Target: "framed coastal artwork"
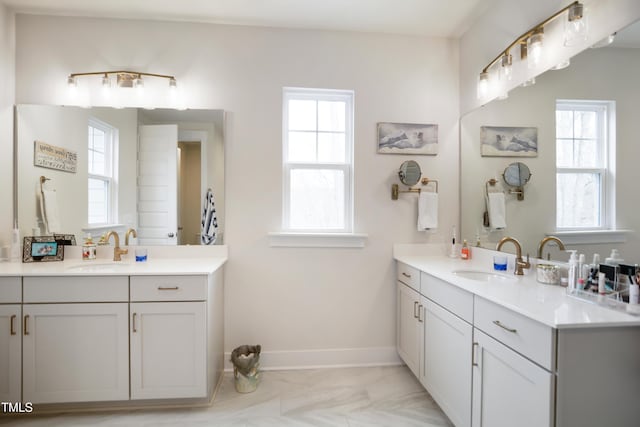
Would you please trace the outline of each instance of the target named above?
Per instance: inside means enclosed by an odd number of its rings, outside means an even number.
[[[400,154],[423,155],[438,155],[438,125],[434,124],[416,124],[394,123],[378,123],[377,133],[378,143],[378,147],[377,152],[383,154]]]
[[[482,126],[480,132],[480,138],[481,156],[490,157],[537,157],[538,153],[538,129],[535,127],[515,127],[493,126]]]

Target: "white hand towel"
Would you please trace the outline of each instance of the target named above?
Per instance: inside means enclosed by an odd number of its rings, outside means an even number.
[[[437,228],[438,224],[438,193],[432,192],[421,191],[418,198],[418,220],[417,227],[418,231],[432,230]]]
[[[43,190],[44,217],[46,221],[47,234],[59,233],[62,232],[59,214],[58,211],[57,195],[55,190],[48,190]]]
[[[488,199],[487,206],[489,217],[490,228],[494,230],[503,230],[507,227],[506,220],[506,215],[505,198],[504,193],[500,192],[493,192],[488,194]]]

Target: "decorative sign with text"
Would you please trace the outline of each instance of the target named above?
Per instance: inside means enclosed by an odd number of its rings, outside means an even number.
[[[51,145],[41,141],[35,141],[34,148],[34,165],[41,167],[68,172],[76,173],[77,165],[77,152],[64,149],[64,148]]]

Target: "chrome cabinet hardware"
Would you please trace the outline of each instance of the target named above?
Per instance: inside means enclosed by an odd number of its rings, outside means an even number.
[[[16,335],[15,327],[14,326],[17,315],[12,315],[10,318],[10,335]]]
[[[479,366],[477,362],[476,361],[476,350],[479,344],[480,343],[474,342],[473,341],[472,350],[472,366]]]
[[[517,333],[517,330],[506,326],[502,324],[499,320],[494,320],[493,323],[498,326],[512,333]]]

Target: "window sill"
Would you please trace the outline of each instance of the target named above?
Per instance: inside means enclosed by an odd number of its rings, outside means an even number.
[[[625,243],[628,235],[634,232],[631,230],[626,230],[618,229],[616,230],[599,230],[579,231],[575,230],[569,231],[557,231],[553,233],[546,233],[547,236],[555,236],[561,239],[564,243],[569,245],[592,244],[619,243]]]
[[[367,234],[357,233],[308,233],[286,232],[268,232],[269,247],[304,247],[327,248],[361,248],[365,246],[365,242],[368,236]]]

